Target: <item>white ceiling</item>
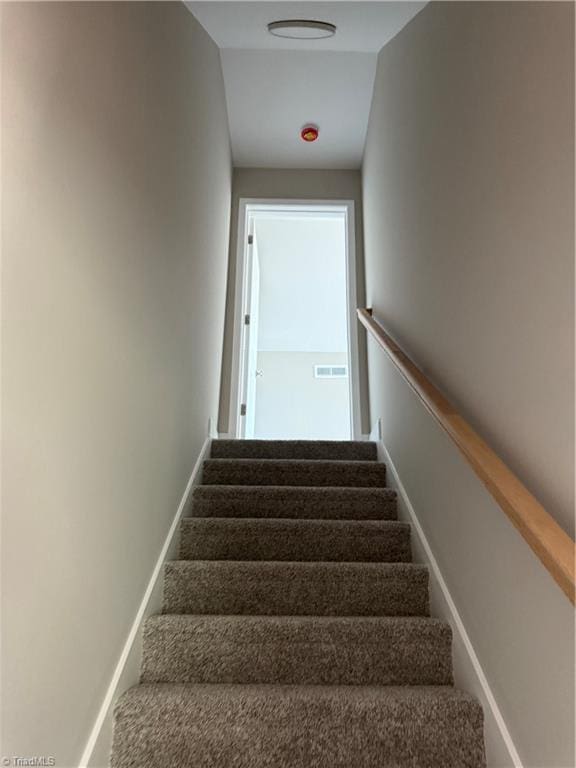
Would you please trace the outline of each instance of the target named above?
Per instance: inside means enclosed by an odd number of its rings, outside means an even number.
[[[205,0],[198,2],[187,2],[188,6],[219,47],[239,49],[299,50],[346,51],[377,53],[426,3],[416,2],[339,1],[333,2],[256,2]],[[267,32],[267,24],[273,20],[290,19],[312,19],[328,21],[338,26],[335,37],[314,41],[303,41],[275,38]]]
[[[231,138],[235,165],[243,167],[314,168],[358,168],[361,161],[374,80],[376,59],[372,54],[305,51],[297,54],[293,51],[252,51],[222,50],[222,61],[226,87]],[[320,131],[318,141],[306,144],[300,137],[300,129],[308,122],[318,124]]]
[[[410,2],[256,2],[205,0],[201,2],[187,2],[188,7],[221,49],[234,164],[239,167],[315,168],[358,168],[361,163],[371,102],[378,51],[426,4]],[[271,20],[304,18],[328,21],[338,26],[334,38],[312,41],[288,40],[274,37],[267,32],[267,25]],[[320,129],[318,141],[307,145],[298,135],[305,123],[316,123]]]

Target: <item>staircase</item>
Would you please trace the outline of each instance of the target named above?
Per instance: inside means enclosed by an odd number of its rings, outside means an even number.
[[[213,441],[210,458],[204,462],[203,481],[194,491],[191,515],[181,523],[180,560],[165,565],[164,612],[147,620],[144,631],[141,683],[123,694],[116,707],[111,768],[405,768],[480,768],[485,767],[482,708],[472,696],[453,688],[450,626],[429,616],[427,567],[411,563],[410,526],[396,520],[396,494],[385,486],[387,468],[376,460],[375,444],[355,442],[257,441]]]

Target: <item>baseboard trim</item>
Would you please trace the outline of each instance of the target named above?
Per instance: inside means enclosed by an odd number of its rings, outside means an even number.
[[[475,650],[428,541],[390,455],[381,439],[379,424],[371,433],[372,439],[377,443],[378,459],[387,465],[388,484],[397,491],[401,515],[411,523],[425,561],[430,568],[431,576],[435,581],[445,606],[444,615],[440,617],[448,621],[465,651],[469,668],[477,682],[476,693],[481,692],[480,698],[485,711],[485,727],[496,728],[502,744],[508,755],[507,765],[523,768],[523,765]],[[503,765],[500,759],[497,763],[489,761],[488,766]],[[493,723],[487,717],[488,712]]]
[[[90,768],[94,754],[105,750],[98,749],[99,743],[104,738],[109,742],[109,734],[104,733],[106,724],[111,724],[113,707],[116,700],[127,687],[121,684],[123,674],[129,666],[130,661],[139,669],[140,650],[137,641],[140,637],[143,622],[156,609],[151,605],[152,597],[160,585],[164,564],[174,546],[180,520],[187,508],[192,489],[200,480],[203,461],[209,452],[212,439],[211,423],[209,421],[208,434],[190,476],[158,558],[121,653],[79,763],[79,768]]]

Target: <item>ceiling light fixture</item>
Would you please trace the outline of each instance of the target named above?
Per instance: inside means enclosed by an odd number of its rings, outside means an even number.
[[[268,30],[272,35],[283,38],[307,40],[314,39],[320,39],[334,36],[336,32],[336,25],[327,22],[311,20],[280,20],[272,22],[267,25]]]

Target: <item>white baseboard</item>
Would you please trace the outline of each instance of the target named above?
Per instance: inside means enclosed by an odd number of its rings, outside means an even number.
[[[451,625],[453,634],[453,654],[455,685],[475,695],[482,705],[484,712],[484,726],[488,768],[523,768],[522,763],[477,655],[424,532],[392,460],[381,438],[381,430],[379,422],[372,431],[370,438],[377,443],[378,459],[387,465],[387,484],[397,491],[399,517],[412,525],[413,534],[412,541],[415,561],[423,563],[429,567],[431,608],[432,615],[446,621]]]
[[[200,482],[203,459],[208,455],[213,436],[212,421],[208,422],[208,434],[192,471],[158,558],[121,653],[79,763],[79,768],[104,768],[108,766],[111,743],[114,704],[120,695],[131,686],[138,683],[140,670],[142,626],[147,617],[161,609],[163,567],[165,562],[175,556],[178,538],[180,520],[187,509],[192,488]]]

